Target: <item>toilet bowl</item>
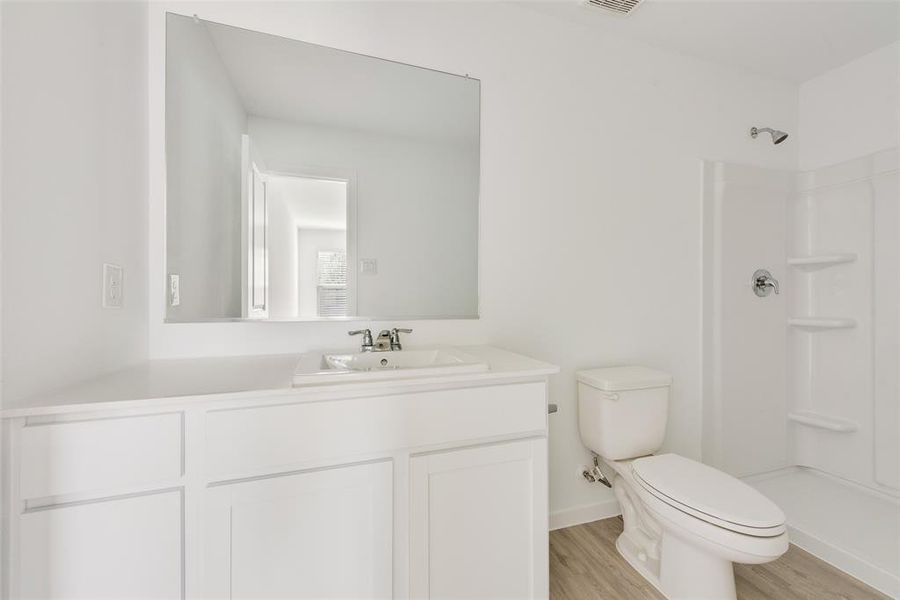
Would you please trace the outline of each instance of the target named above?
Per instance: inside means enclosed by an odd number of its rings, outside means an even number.
[[[667,598],[690,600],[732,600],[736,598],[732,563],[758,564],[775,560],[788,549],[788,538],[783,511],[759,492],[735,478],[714,468],[676,454],[652,455],[660,447],[664,434],[670,377],[664,373],[640,367],[620,367],[579,372],[579,428],[584,442],[614,474],[611,483],[622,510],[624,530],[615,543],[620,554]]]

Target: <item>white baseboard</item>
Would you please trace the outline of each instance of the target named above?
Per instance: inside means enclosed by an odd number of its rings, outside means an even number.
[[[617,516],[621,513],[618,503],[614,498],[597,503],[577,506],[553,512],[549,515],[549,528],[551,531],[564,528]]]

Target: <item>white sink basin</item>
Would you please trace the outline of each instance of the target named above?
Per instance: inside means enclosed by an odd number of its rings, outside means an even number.
[[[461,373],[481,372],[489,370],[488,365],[454,348],[439,348],[376,352],[355,352],[309,353],[301,356],[293,377],[293,386],[318,385],[344,382],[409,378]]]

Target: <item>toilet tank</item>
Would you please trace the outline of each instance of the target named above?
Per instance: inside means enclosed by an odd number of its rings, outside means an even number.
[[[610,460],[623,460],[652,454],[661,447],[664,439],[667,420],[668,395],[672,379],[668,373],[638,366],[625,366],[577,371],[579,426],[580,434],[584,445],[603,458]]]

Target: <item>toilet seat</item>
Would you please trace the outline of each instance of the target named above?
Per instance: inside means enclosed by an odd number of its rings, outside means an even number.
[[[635,482],[648,493],[660,501],[707,523],[733,532],[756,537],[773,537],[781,535],[786,531],[784,514],[775,504],[756,490],[734,477],[706,465],[675,454],[666,454],[636,459],[630,463]]]

